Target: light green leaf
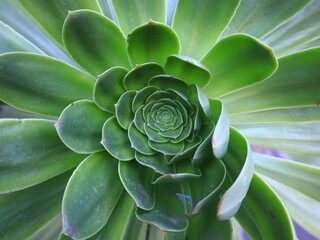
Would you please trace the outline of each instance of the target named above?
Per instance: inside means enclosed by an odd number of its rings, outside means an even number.
[[[318,104],[320,88],[319,80],[320,76],[320,48],[315,48],[307,50],[283,57],[279,59],[279,67],[276,73],[267,80],[225,96],[222,99],[227,106],[230,113],[238,113],[272,108],[287,107],[292,107],[309,105],[313,106]]]
[[[38,0],[30,1],[18,0],[22,5],[36,20],[58,43],[62,44],[62,38],[61,36],[63,23],[68,14],[68,11],[80,9],[89,9],[100,12],[100,8],[97,1],[78,0],[77,1],[69,0],[45,0],[47,1]]]
[[[69,105],[61,114],[58,120],[55,124],[56,129],[61,139],[65,145],[75,152],[80,153],[91,153],[104,150],[104,149],[100,142],[101,142],[102,136],[101,134],[103,125],[106,120],[113,115],[104,111],[97,107],[94,102],[87,100],[81,100],[76,102]]]
[[[123,79],[126,74],[129,71],[124,68],[120,67],[114,67],[109,69],[101,75],[99,75],[93,91],[94,100],[98,106],[102,109],[112,113],[116,112],[115,111],[115,105],[120,97],[124,92],[125,90],[123,86]]]
[[[316,200],[320,201],[320,191],[319,193],[320,185],[320,168],[304,164],[298,163],[293,161],[261,154],[253,153],[253,157],[255,166],[255,171],[284,184]]]
[[[210,107],[213,119],[215,123],[214,131],[212,137],[212,146],[215,157],[220,158],[224,156],[227,151],[230,133],[229,126],[230,128],[230,122],[227,110],[223,102],[217,99],[209,99]]]
[[[148,82],[150,78],[157,75],[164,74],[164,70],[163,69],[159,64],[155,63],[145,63],[140,65],[136,65],[125,77],[123,81],[124,87],[128,90],[138,90],[142,89],[148,85]]]
[[[29,240],[47,240],[58,239],[60,235],[62,228],[62,217],[60,212],[59,214],[54,217],[46,224],[36,231],[32,236],[27,239]]]
[[[284,203],[289,212],[293,219],[306,229],[316,236],[320,236],[319,221],[320,223],[320,214],[319,216],[320,208],[319,202],[313,199],[308,197],[307,196],[296,191],[291,188],[270,179],[267,179],[267,181],[272,187],[276,192]]]
[[[223,35],[223,37],[227,36],[231,34],[240,32],[250,34],[256,37],[260,38],[279,26],[288,19],[296,13],[305,7],[312,0],[284,0],[280,2],[277,0],[262,0],[258,1],[254,0],[242,0],[231,22],[228,26]]]
[[[152,184],[153,171],[149,168],[145,167],[134,161],[125,162],[120,160],[118,170],[120,179],[124,187],[134,200],[137,206],[138,207],[146,210],[150,210],[154,207],[155,203],[155,185]]]
[[[111,0],[113,7],[115,11],[116,17],[121,29],[126,35],[130,33],[135,27],[140,25],[146,22],[151,19],[160,22],[165,23],[166,14],[165,7],[165,0],[133,0],[129,1],[123,0]]]
[[[148,62],[154,62],[158,63],[162,66],[164,66],[167,56],[171,54],[178,54],[180,49],[179,39],[175,32],[169,27],[167,25],[156,22],[150,20],[149,22],[142,25],[136,28],[128,35],[127,42],[127,51],[131,61],[132,65],[140,64]]]
[[[252,179],[251,185],[239,211],[236,216],[237,221],[239,221],[242,226],[253,239],[281,239],[292,240],[296,239],[295,234],[291,220],[284,206],[276,194],[271,189],[268,185],[255,174]]]
[[[172,89],[182,93],[187,96],[189,92],[188,87],[188,85],[181,79],[171,75],[163,74],[161,75],[159,75],[155,76],[149,80],[149,85],[157,87],[163,90],[170,89]]]
[[[190,0],[179,0],[174,14],[172,26],[180,38],[181,44],[181,54],[194,58],[198,60],[210,49],[220,36],[232,17],[240,1],[238,0],[196,0],[198,1]]]
[[[92,11],[86,10],[78,10],[76,11],[69,12],[68,16],[65,21],[63,28],[63,41],[66,48],[76,62],[94,76],[102,73],[111,67],[119,66],[130,67],[130,64],[126,52],[126,47],[125,38],[116,24],[104,16]]]
[[[119,99],[116,105],[115,106],[116,117],[118,121],[118,122],[122,128],[127,129],[134,118],[134,114],[132,110],[132,104],[133,100],[136,95],[136,91],[126,91]]]
[[[134,155],[135,151],[136,150],[132,149],[130,141],[129,142],[128,132],[122,128],[120,126],[117,121],[116,117],[115,116],[108,119],[103,126],[102,133],[102,144],[111,155],[116,158],[123,161],[126,161],[134,159]]]
[[[234,114],[230,116],[231,120],[231,123],[237,124],[238,123],[262,123],[285,122],[293,122],[316,121],[320,121],[320,115],[319,106],[303,106],[299,107],[279,108],[272,109],[248,112],[246,113]]]
[[[239,131],[247,137],[251,144],[265,146],[273,148],[286,150],[298,153],[303,153],[316,155],[320,155],[320,134],[319,121],[315,122],[280,123],[270,124],[263,124],[248,125],[244,124],[235,125]]]
[[[276,57],[272,49],[258,40],[248,35],[240,34],[234,34],[221,40],[207,53],[201,61],[201,63],[208,67],[213,75],[213,79],[205,89],[204,89],[209,97],[217,97],[227,93],[253,84],[261,81],[267,78],[276,70],[278,65]]]
[[[54,121],[35,119],[18,120],[12,119],[2,119],[0,122],[0,192],[2,193],[19,190],[44,181],[64,172],[77,165],[86,156],[76,154],[68,149],[60,140],[53,126]]]
[[[105,152],[92,154],[84,160],[76,169],[69,181],[65,191],[62,204],[63,222],[63,233],[74,239],[85,239],[97,233],[106,223],[118,201],[123,190],[123,187],[117,173],[118,161]]]
[[[44,56],[26,53],[8,53],[0,56],[0,94],[2,100],[18,108],[46,115],[58,116],[63,109],[70,103],[80,99],[92,99],[92,92],[94,81],[90,76],[66,64],[55,59]]]
[[[57,120],[57,118],[55,117],[47,116],[29,112],[18,109],[4,103],[0,102],[0,119],[3,118],[14,118],[18,119],[31,118],[36,118],[52,120]]]
[[[188,223],[187,219],[185,215],[185,211],[184,207],[182,203],[178,197],[175,188],[178,185],[170,185],[160,184],[156,186],[156,202],[155,206],[152,210],[148,211],[138,208],[137,209],[136,215],[138,219],[156,226],[161,230],[171,231],[175,232],[179,232],[183,231],[188,227]]]
[[[0,54],[8,52],[29,52],[41,54],[45,54],[42,51],[25,38],[7,25],[0,21],[0,30],[1,34],[0,43]]]
[[[26,238],[30,236],[47,223],[60,212],[62,196],[66,185],[72,171],[63,174],[42,183],[26,189],[12,193],[2,194],[0,196],[0,214],[1,218],[0,225],[0,231],[2,236],[5,236],[5,239],[25,240]],[[25,224],[27,223],[33,223],[31,224]]]
[[[167,59],[165,66],[165,70],[166,74],[171,74],[176,76],[182,79],[188,83],[189,84],[195,83],[201,87],[203,87],[207,85],[211,78],[211,74],[209,69],[196,60],[192,58],[186,56],[178,55],[170,55]]]
[[[272,47],[278,55],[282,56],[283,55],[292,53],[297,52],[298,48],[299,50],[306,49],[302,46],[304,45],[320,37],[319,30],[318,32],[317,24],[320,20],[320,2],[317,0],[311,2],[308,6],[294,16],[274,31],[267,35],[262,38],[263,42],[264,41]],[[311,45],[306,45],[308,48],[314,46],[320,46],[315,42]]]
[[[229,189],[223,194],[221,198],[218,206],[217,215],[218,219],[225,220],[230,218],[236,214],[241,205],[243,200],[247,194],[253,174],[253,162],[250,147],[247,140],[237,131],[231,127],[230,132],[230,139],[227,153],[222,159],[227,169],[227,172],[233,183]]]

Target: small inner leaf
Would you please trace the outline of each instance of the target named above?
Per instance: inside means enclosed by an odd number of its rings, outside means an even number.
[[[121,96],[119,100],[115,106],[116,113],[116,117],[121,127],[125,128],[123,129],[128,129],[129,126],[132,121],[133,121],[134,117],[131,106],[132,106],[132,102],[136,94],[136,91],[127,91]]]
[[[132,108],[134,112],[142,105],[144,105],[146,100],[150,94],[154,93],[155,92],[160,89],[154,87],[148,86],[142,89],[138,92],[133,100],[132,104]]]
[[[163,90],[170,88],[182,93],[187,96],[189,95],[189,89],[187,83],[185,82],[181,79],[172,75],[162,74],[163,75],[159,75],[155,76],[149,80],[149,86],[154,86],[159,88]]]
[[[185,145],[184,142],[177,143],[173,144],[171,142],[163,143],[159,143],[153,142],[149,140],[149,143],[150,147],[156,151],[160,152],[166,155],[174,155],[182,152],[184,148]]]
[[[131,143],[131,146],[139,152],[148,155],[152,155],[156,152],[149,146],[148,141],[148,137],[140,132],[133,123],[131,123],[128,129],[128,133],[129,139]]]

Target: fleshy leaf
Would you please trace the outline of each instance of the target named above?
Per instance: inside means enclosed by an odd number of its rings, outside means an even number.
[[[234,34],[221,40],[207,53],[201,61],[201,63],[208,67],[214,76],[213,80],[209,84],[204,90],[209,97],[217,97],[227,93],[253,84],[262,81],[268,77],[277,69],[278,65],[276,57],[272,49],[258,40],[248,35],[240,34]]]
[[[117,25],[107,18],[95,12],[87,10],[78,10],[76,11],[69,12],[68,16],[65,21],[63,28],[63,41],[66,48],[76,62],[94,76],[102,73],[111,67],[119,66],[130,67],[129,61],[126,52],[126,47],[125,38]]]
[[[118,177],[117,171],[118,161],[105,152],[97,153],[91,155],[80,164],[75,171],[69,181],[65,191],[62,204],[63,222],[63,233],[74,239],[85,239],[95,234],[105,225],[122,193],[123,187]]]
[[[230,131],[229,129],[230,125],[230,121],[228,115],[227,110],[223,102],[217,99],[209,99],[210,107],[213,119],[216,124],[214,130],[212,138],[212,142],[213,154],[218,158],[220,158],[224,156],[224,155],[227,151],[229,139]]]
[[[271,189],[268,185],[255,174],[254,175],[249,190],[236,217],[237,220],[253,239],[286,239],[291,240],[296,239],[293,227],[289,216],[284,206],[276,194]]]
[[[124,92],[125,90],[123,86],[123,79],[125,75],[129,72],[124,68],[120,67],[114,67],[109,69],[101,75],[99,75],[95,85],[93,94],[94,100],[98,106],[102,109],[112,113],[116,111],[114,106],[117,102],[120,97]]]
[[[158,153],[154,155],[147,155],[136,152],[135,154],[135,158],[140,164],[151,168],[155,170],[153,171],[163,174],[173,173],[176,171],[175,170],[174,166],[170,165],[168,165],[165,158],[163,154]]]
[[[182,79],[188,83],[189,84],[195,83],[201,87],[205,87],[210,80],[211,78],[211,74],[208,68],[196,60],[192,58],[186,56],[178,55],[170,55],[167,59],[165,66],[165,70],[166,74],[171,74],[176,76]]]
[[[152,210],[148,211],[138,208],[136,214],[138,219],[156,226],[161,230],[171,231],[178,232],[184,231],[188,226],[188,222],[185,215],[185,211],[184,207],[182,203],[176,194],[177,193],[175,190],[176,185],[169,185],[161,184],[156,186],[156,202],[155,206]]]
[[[2,100],[16,107],[29,111],[52,116],[58,116],[65,107],[72,102],[81,99],[92,99],[92,92],[94,81],[90,76],[66,64],[55,59],[40,55],[25,53],[8,53],[0,56],[0,94]]]
[[[132,104],[132,108],[134,112],[136,112],[138,108],[145,104],[145,102],[149,95],[150,95],[160,89],[150,86],[148,86],[142,89],[138,92],[133,100]]]
[[[46,240],[57,239],[61,240],[59,238],[62,228],[62,221],[61,212],[54,217],[47,223],[39,229],[28,238],[28,240]]]
[[[151,183],[153,175],[153,171],[149,168],[145,167],[141,165],[135,161],[123,162],[119,162],[119,176],[121,180],[123,185],[127,191],[132,197],[138,207],[146,210],[150,210],[154,207],[155,203],[155,186]]]
[[[69,150],[60,140],[53,126],[54,121],[35,119],[18,120],[12,119],[4,119],[0,121],[0,192],[3,193],[19,190],[36,184],[53,177],[77,165],[85,156],[76,154]]]
[[[196,84],[193,84],[189,86],[190,92],[189,99],[199,107],[199,112],[202,120],[201,122],[205,124],[210,122],[212,116],[211,115],[210,106],[209,101],[206,95],[202,89]]]
[[[69,105],[61,114],[58,120],[55,124],[56,129],[61,139],[67,147],[74,151],[78,153],[91,153],[104,150],[103,146],[100,144],[101,140],[101,135],[102,127],[104,123],[111,115],[97,107],[94,102],[87,100],[81,100],[76,102]]]
[[[134,124],[135,123],[131,123],[128,129],[128,137],[131,143],[132,148],[133,148],[139,152],[148,155],[152,155],[156,152],[149,146],[147,136],[142,134],[136,127]]]
[[[130,124],[133,120],[134,119],[134,115],[132,109],[132,104],[133,100],[136,95],[136,91],[126,91],[119,99],[119,100],[115,106],[116,111],[116,117],[121,127],[125,128],[123,129],[128,129],[128,128]]]
[[[253,174],[253,162],[250,147],[246,139],[238,132],[232,128],[230,130],[230,139],[227,153],[222,159],[227,169],[228,174],[232,180],[233,184],[223,195],[220,200],[218,207],[217,214],[218,219],[225,220],[230,218],[235,215],[239,208],[248,191]]]
[[[148,62],[156,62],[163,66],[164,66],[167,56],[171,54],[178,54],[180,49],[179,39],[174,31],[169,27],[163,24],[156,22],[150,20],[149,22],[138,27],[133,30],[128,36],[127,42],[128,44],[127,49],[132,65],[140,64]]]
[[[182,1],[178,1],[177,7],[174,14],[172,26],[180,38],[181,42],[181,54],[194,58],[198,60],[212,47],[222,33],[232,17],[240,1],[238,0],[196,0],[198,1],[190,0],[186,0]]]
[[[134,27],[138,26],[146,22],[150,19],[164,23],[166,14],[165,8],[166,0],[133,0],[129,1],[123,0],[111,0],[117,19],[122,30],[126,35],[131,31],[132,31]]]
[[[58,43],[62,44],[62,38],[61,36],[63,23],[68,14],[68,11],[72,10],[83,9],[89,9],[100,12],[100,8],[97,1],[78,0],[77,1],[71,0],[48,0],[44,1],[40,0],[30,1],[18,0],[23,6],[41,25]]]
[[[256,171],[275,180],[284,184],[316,200],[320,201],[320,192],[318,191],[320,188],[320,168],[284,159],[279,158],[256,153],[253,153],[253,157]]]
[[[173,89],[182,93],[187,96],[189,92],[188,87],[188,86],[183,80],[171,75],[162,74],[164,75],[159,75],[155,76],[149,80],[149,85],[157,87],[163,90],[169,89]]]
[[[124,87],[128,90],[138,90],[142,89],[148,85],[148,83],[149,79],[156,75],[164,74],[164,70],[163,69],[159,64],[155,63],[143,63],[145,64],[137,65],[130,71],[128,73],[125,77],[123,81]]]
[[[192,158],[192,164],[195,166],[200,166],[203,161],[210,156],[212,156],[212,138],[214,131],[214,126],[212,125],[208,125],[210,126],[203,126],[201,130],[201,133],[206,135],[202,136],[203,139],[201,143],[197,148]]]
[[[170,142],[162,143],[160,143],[149,141],[149,144],[151,148],[166,155],[175,155],[181,153],[183,150],[185,145],[184,142],[174,143],[174,144]]]
[[[20,191],[0,195],[0,212],[1,218],[0,227],[1,235],[6,237],[8,239],[23,240],[29,237],[41,227],[51,220],[51,218],[57,215],[61,209],[61,202],[64,190],[68,180],[72,171],[67,172],[44,182]],[[33,223],[31,224],[25,224],[27,223]]]
[[[111,155],[116,158],[123,161],[126,161],[134,159],[134,156],[135,150],[131,148],[131,144],[129,140],[128,133],[127,131],[120,127],[115,116],[108,119],[103,126],[102,133],[102,144]]]
[[[291,107],[309,105],[313,106],[318,104],[320,88],[319,80],[320,76],[320,72],[319,68],[320,62],[320,48],[314,48],[280,58],[279,61],[279,67],[275,74],[265,81],[259,83],[247,88],[237,91],[222,98],[230,113],[238,113],[280,107]]]

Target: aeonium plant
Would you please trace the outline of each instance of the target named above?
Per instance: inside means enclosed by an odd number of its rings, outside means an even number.
[[[319,47],[294,53],[298,48],[307,48],[293,42],[290,47],[282,49],[282,40],[276,39],[300,19],[299,10],[305,16],[314,16],[314,9],[319,9],[317,1],[303,10],[308,1],[301,1],[294,6],[286,2],[287,12],[277,16],[276,1],[266,1],[269,8],[274,7],[274,15],[262,15],[260,21],[264,22],[266,16],[271,17],[269,26],[251,27],[250,23],[238,25],[239,19],[256,17],[248,12],[251,3],[229,0],[227,9],[223,1],[173,1],[167,1],[168,7],[165,12],[165,1],[101,1],[15,1],[5,0],[0,8],[15,11],[17,19],[32,18],[50,38],[40,34],[36,26],[27,21],[23,23],[40,36],[41,42],[18,27],[4,10],[0,10],[1,23],[3,53],[0,57],[0,99],[6,103],[7,118],[0,120],[0,162],[1,166],[0,185],[0,230],[5,239],[157,239],[230,239],[240,237],[238,222],[253,239],[295,239],[295,233],[286,208],[278,196],[261,177],[267,176],[269,181],[282,197],[294,218],[316,234],[316,215],[300,210],[303,202],[318,209],[319,169],[316,165],[318,135],[310,135],[318,131],[319,111],[314,98],[319,91]],[[282,149],[296,158],[295,162],[251,152],[247,138],[254,144]],[[281,53],[290,55],[278,58],[272,49],[255,37],[262,37]],[[199,14],[194,18],[185,18],[195,11]],[[304,39],[314,38],[310,30]],[[288,23],[276,29],[282,23],[291,17]]]

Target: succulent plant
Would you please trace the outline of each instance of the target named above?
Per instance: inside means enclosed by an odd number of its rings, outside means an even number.
[[[3,103],[0,114],[0,239],[71,239],[178,240],[241,239],[240,224],[253,239],[296,239],[291,216],[315,235],[320,234],[317,226],[320,195],[319,135],[320,50],[319,45],[319,31],[313,26],[319,19],[320,1],[285,1],[281,4],[275,0],[256,1],[154,0],[112,1],[56,0],[41,1],[5,0],[0,3],[0,98]],[[295,161],[250,151],[259,149],[257,145],[280,149]]]

